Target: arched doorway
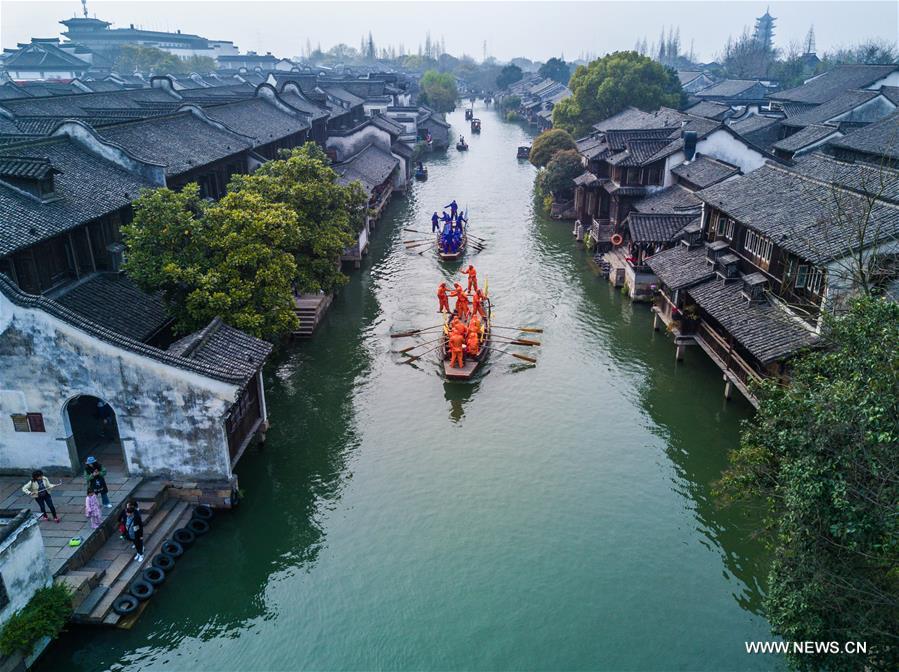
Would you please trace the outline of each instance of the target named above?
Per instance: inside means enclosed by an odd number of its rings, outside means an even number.
[[[80,395],[69,400],[65,406],[64,417],[75,472],[83,470],[85,462],[89,456],[93,456],[109,470],[127,472],[127,467],[118,429],[117,417],[113,408],[103,399],[90,395]]]

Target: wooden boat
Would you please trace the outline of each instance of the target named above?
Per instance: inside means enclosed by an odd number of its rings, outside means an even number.
[[[462,141],[456,143],[456,149],[459,151],[467,151],[469,147],[467,143],[466,143]]]
[[[517,150],[517,159],[529,159],[530,146],[519,146]]]
[[[440,242],[441,234],[438,233],[436,240],[436,246],[438,257],[443,261],[455,261],[461,258],[465,251],[467,244],[467,230],[464,229],[458,249],[454,252],[445,252],[441,250]]]
[[[428,180],[428,169],[425,165],[420,168],[416,168],[414,175],[416,180],[423,181]]]
[[[481,133],[481,122],[479,118],[475,118],[471,120],[471,133]]]
[[[471,109],[466,109],[465,112],[465,120],[472,120],[473,118],[473,110]]]
[[[442,347],[439,351],[442,355],[442,360],[445,377],[449,380],[468,380],[473,377],[482,364],[487,360],[489,353],[492,306],[489,298],[485,298],[483,304],[486,314],[482,322],[482,336],[479,354],[475,357],[464,356],[462,368],[450,366],[451,357],[449,346],[449,326],[452,320],[452,314],[445,316]]]

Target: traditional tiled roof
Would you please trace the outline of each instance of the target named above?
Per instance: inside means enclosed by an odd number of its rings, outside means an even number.
[[[589,160],[593,160],[601,158],[609,152],[609,146],[604,134],[597,134],[576,140],[577,151],[583,156]]]
[[[38,157],[16,156],[6,156],[0,155],[0,176],[22,178],[43,179],[52,173],[57,173],[60,171],[54,169],[51,162],[47,158]]]
[[[636,212],[630,212],[627,218],[627,222],[630,232],[631,240],[638,243],[661,243],[670,242],[677,239],[679,233],[688,225],[698,220],[699,216],[695,214],[647,214]]]
[[[399,160],[389,153],[370,143],[358,152],[344,161],[333,165],[334,170],[340,175],[339,182],[346,184],[356,181],[361,182],[366,191],[370,194],[374,188],[384,183],[399,164]]]
[[[324,88],[324,91],[328,94],[338,99],[352,107],[364,104],[364,99],[351,93],[342,87],[336,86],[329,86]]]
[[[36,158],[48,161],[59,173],[55,178],[55,197],[43,203],[6,186],[0,181],[0,257],[64,232],[127,206],[135,199],[141,189],[151,187],[150,183],[90,153],[68,138],[55,138],[39,142],[4,146],[2,151],[5,156]]]
[[[674,213],[695,212],[701,207],[701,201],[692,191],[680,185],[673,185],[662,189],[655,191],[644,198],[633,203],[632,207],[637,211],[643,213]]]
[[[22,116],[72,117],[87,116],[95,109],[140,109],[143,104],[156,102],[160,103],[177,104],[178,100],[168,93],[160,89],[149,88],[145,89],[130,89],[121,91],[98,93],[83,93],[45,98],[28,98],[3,101],[0,105],[17,117]]]
[[[739,173],[739,168],[727,163],[699,153],[692,161],[681,164],[672,169],[671,172],[699,189],[705,188]]]
[[[23,88],[11,82],[7,82],[0,85],[0,101],[31,97],[31,94],[29,93]]]
[[[690,248],[682,243],[647,258],[646,263],[661,282],[672,290],[683,289],[712,278],[715,274],[713,266],[705,260],[705,250],[701,247]]]
[[[703,75],[703,71],[692,71],[678,70],[677,75],[681,85],[685,85]]]
[[[825,183],[838,185],[862,193],[877,194],[880,199],[894,203],[899,203],[899,170],[875,163],[843,161],[819,152],[812,152],[795,160],[790,169],[791,171]]]
[[[701,101],[685,110],[689,114],[718,121],[722,121],[733,114],[733,110],[730,106],[723,103],[711,101]]]
[[[655,161],[665,156],[664,151],[673,143],[669,139],[634,139],[627,142],[627,149],[612,156],[609,160],[609,164],[625,167],[642,166]]]
[[[772,148],[787,152],[795,152],[814,144],[821,142],[830,137],[840,137],[840,133],[839,129],[833,126],[816,124],[812,124],[805,127],[784,139],[779,141]]]
[[[219,369],[226,368],[244,381],[249,380],[262,365],[274,348],[271,344],[230,326],[217,317],[212,320],[206,327],[172,344],[167,351],[195,362]]]
[[[250,363],[247,358],[259,358],[257,364],[257,369],[266,358],[261,356],[264,351],[267,357],[272,345],[241,332],[240,340],[253,339],[247,355],[239,354],[233,359],[223,347],[218,353],[222,356],[194,358],[159,349],[100,325],[63,306],[58,302],[45,296],[27,294],[16,287],[4,274],[0,274],[0,291],[15,305],[28,309],[40,310],[75,327],[84,333],[122,349],[153,359],[167,365],[190,371],[215,380],[241,385],[248,381],[247,370]],[[230,337],[239,340],[235,334],[226,333]]]
[[[827,102],[796,115],[788,117],[782,122],[784,126],[803,127],[813,124],[828,122],[833,117],[847,113],[863,104],[868,102],[880,95],[878,91],[862,90],[848,90]]]
[[[837,66],[832,70],[813,78],[802,85],[783,91],[770,94],[770,98],[776,100],[812,104],[822,104],[837,97],[847,90],[865,88],[877,81],[886,77],[895,70],[899,69],[899,65],[874,65],[852,64]]]
[[[779,139],[782,119],[758,115],[754,115],[731,123],[730,128],[746,140],[757,146],[768,149]]]
[[[588,171],[586,171],[580,175],[573,180],[574,184],[578,186],[587,186],[585,187],[594,186],[599,184],[599,178],[595,175]]]
[[[104,128],[98,131],[103,138],[120,146],[138,159],[166,166],[165,172],[167,176],[177,175],[233,155],[252,147],[249,139],[217,128],[189,112],[184,112],[169,116],[160,117]]]
[[[746,99],[756,99],[764,97],[765,87],[758,80],[730,79],[726,79],[702,90],[693,94],[698,98],[702,99],[715,97],[719,98]]]
[[[893,160],[899,160],[899,113],[895,113],[884,119],[852,132],[841,138],[832,142],[833,147],[874,157],[883,157]]]
[[[893,239],[899,236],[899,207],[882,201],[874,202],[869,211],[866,199],[852,192],[833,185],[827,180],[784,168],[770,162],[764,166],[736,180],[723,182],[698,192],[697,196],[710,205],[723,211],[731,217],[772,239],[775,244],[815,264],[825,263],[845,256],[862,243],[867,246],[880,240]],[[861,216],[870,216],[868,228],[871,233],[867,240],[860,241],[853,223]],[[835,212],[834,200],[838,196],[840,213]]]
[[[99,273],[74,286],[61,295],[55,297],[56,302],[85,319],[112,331],[142,342],[146,341],[171,322],[160,293],[151,294],[143,291],[129,278],[123,274]]]
[[[317,120],[328,116],[328,112],[305,98],[296,94],[295,92],[289,90],[279,93],[279,98],[288,105],[309,116],[311,120]]]
[[[742,282],[729,282],[716,278],[693,286],[688,289],[689,294],[700,308],[717,322],[763,365],[787,357],[816,344],[818,337],[797,318],[789,314],[787,310],[766,300],[750,303],[742,294]]]
[[[203,108],[206,116],[225,125],[231,130],[254,139],[256,145],[265,145],[301,132],[310,128],[302,115],[286,113],[262,98],[253,98],[229,104]]]

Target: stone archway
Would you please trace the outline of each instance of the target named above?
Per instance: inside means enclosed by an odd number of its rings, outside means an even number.
[[[83,471],[85,462],[88,457],[94,457],[108,469],[127,472],[127,463],[119,433],[117,417],[114,409],[105,400],[95,396],[86,394],[73,397],[64,405],[63,418],[73,464],[73,470],[77,473]]]

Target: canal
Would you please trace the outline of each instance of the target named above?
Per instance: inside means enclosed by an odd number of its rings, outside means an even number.
[[[515,158],[516,146],[530,143],[530,132],[478,104],[484,133],[470,137],[461,109],[449,116],[456,134],[464,131],[471,151],[430,158],[430,179],[394,201],[374,236],[370,254],[337,299],[315,339],[290,346],[267,370],[267,393],[272,426],[267,444],[244,455],[238,472],[245,499],[237,512],[217,516],[211,533],[186,554],[132,631],[77,630],[67,633],[40,663],[39,670],[279,670],[462,669],[671,670],[770,669],[780,661],[744,654],[744,641],[771,638],[759,608],[766,560],[744,512],[717,508],[711,492],[750,408],[741,400],[723,401],[721,373],[695,349],[679,364],[664,333],[652,333],[649,309],[632,305],[591,271],[585,254],[572,240],[570,223],[553,222],[539,213],[532,166]],[[410,367],[393,351],[408,344],[388,338],[391,331],[436,323],[436,285],[459,279],[459,266],[440,266],[431,252],[420,255],[405,252],[403,227],[426,228],[430,214],[454,198],[470,212],[472,232],[488,240],[485,250],[472,258],[493,299],[495,324],[543,326],[536,368],[500,355],[473,384],[446,384],[432,358]]]

